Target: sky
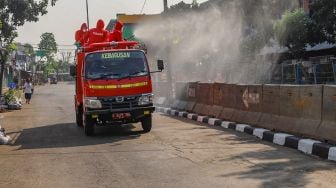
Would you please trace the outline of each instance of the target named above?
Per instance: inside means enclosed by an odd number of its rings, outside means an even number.
[[[27,23],[18,29],[19,36],[15,41],[22,43],[29,43],[35,46],[39,43],[41,34],[45,32],[51,32],[55,34],[56,41],[59,45],[59,49],[75,48],[71,46],[74,42],[74,32],[80,27],[81,23],[86,22],[86,15],[85,0],[57,0],[56,6],[48,8],[48,14],[41,17],[37,23]],[[88,0],[89,4],[90,26],[94,25],[98,19],[104,19],[106,26],[111,18],[115,18],[117,13],[136,14],[140,13],[145,0]],[[163,0],[147,0],[143,12],[145,14],[157,14],[163,12]],[[179,2],[182,0],[168,0],[168,6]],[[183,0],[187,3],[191,3],[193,0]],[[199,4],[207,0],[198,0]]]

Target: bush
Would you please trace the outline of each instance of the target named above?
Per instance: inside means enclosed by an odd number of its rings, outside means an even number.
[[[314,42],[310,36],[313,35],[310,29],[312,26],[312,21],[308,15],[301,9],[298,9],[292,12],[287,12],[275,25],[274,29],[276,38],[280,45],[288,48],[288,50],[294,54],[304,51],[307,45],[312,45]]]
[[[21,98],[21,94],[20,90],[14,89],[9,89],[8,91],[4,93],[4,97],[6,101],[7,104],[11,102],[16,102],[18,98],[19,99]]]

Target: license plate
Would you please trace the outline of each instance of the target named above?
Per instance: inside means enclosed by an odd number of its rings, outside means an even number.
[[[112,116],[113,119],[125,119],[131,117],[131,114],[129,113],[113,113]]]

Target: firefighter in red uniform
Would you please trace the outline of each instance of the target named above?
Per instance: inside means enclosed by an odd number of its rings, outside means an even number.
[[[75,39],[77,44],[80,44],[80,46],[84,46],[88,39],[88,28],[86,23],[84,23],[81,25],[81,29],[76,31],[75,35]]]
[[[93,28],[89,30],[89,44],[95,43],[108,42],[109,36],[109,32],[104,29],[105,25],[104,21],[100,19],[97,22],[96,28]]]
[[[123,23],[119,21],[118,20],[115,24],[113,31],[111,32],[109,38],[109,42],[115,41],[116,42],[124,41],[123,40],[123,35],[122,33]]]

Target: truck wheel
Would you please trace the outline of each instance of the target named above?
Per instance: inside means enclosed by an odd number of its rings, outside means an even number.
[[[78,110],[78,112],[76,112],[76,122],[78,127],[83,127],[83,117],[82,113],[83,113],[80,107]]]
[[[83,121],[84,131],[86,136],[93,136],[94,134],[94,120],[89,116],[83,114]]]
[[[144,132],[150,132],[152,127],[152,117],[150,114],[149,116],[145,116],[141,121],[142,129],[143,127]]]

